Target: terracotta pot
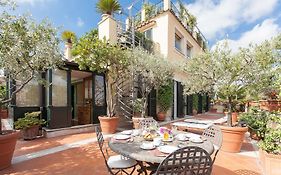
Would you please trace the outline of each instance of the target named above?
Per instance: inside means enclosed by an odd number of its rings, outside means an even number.
[[[238,122],[238,114],[240,113],[236,112],[232,112],[232,122],[233,124],[237,122]]]
[[[192,112],[193,115],[196,115],[197,114],[197,110],[193,109]]]
[[[165,121],[166,117],[166,113],[164,112],[159,112],[157,115],[158,122],[159,121]]]
[[[16,142],[19,136],[20,131],[10,131],[9,133],[4,135],[0,135],[0,170],[4,169],[10,166],[11,164],[11,162],[15,148]]]
[[[224,126],[220,126],[221,129],[223,134],[223,141],[221,150],[225,151],[226,152],[230,152],[235,153],[240,152],[241,147],[243,142],[245,133],[249,130],[248,129],[247,127],[234,127]]]
[[[102,116],[97,117],[99,118],[101,129],[103,133],[108,134],[112,134],[116,132],[118,124],[119,118],[120,117],[112,117]]]
[[[259,102],[257,101],[251,101],[250,103],[249,101],[249,106],[254,107],[259,107]]]
[[[8,110],[6,109],[0,109],[0,118],[5,119],[9,118],[8,117]]]
[[[29,128],[25,129],[22,130],[22,136],[24,140],[32,140],[36,138],[37,138],[37,137],[39,133],[39,125],[36,125]]]
[[[281,155],[278,155],[270,154],[263,150],[259,149],[259,155],[260,159],[264,174],[269,175],[280,175],[281,171],[280,169],[281,165]]]

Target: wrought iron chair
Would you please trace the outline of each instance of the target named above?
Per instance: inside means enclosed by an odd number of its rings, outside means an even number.
[[[157,170],[155,174],[156,175],[210,175],[212,170],[212,160],[208,152],[205,150],[199,147],[193,146],[189,146],[177,150],[169,155],[162,161]]]
[[[155,126],[155,127],[159,128],[159,124],[155,119],[151,118],[144,118],[144,119],[140,121],[139,125],[141,129],[145,129],[151,127],[151,126]]]
[[[215,162],[216,157],[222,145],[223,137],[222,132],[220,128],[221,127],[219,127],[215,125],[211,125],[211,126],[205,129],[201,137],[206,139],[213,143],[215,149],[215,153],[213,158],[213,162]]]
[[[97,137],[98,144],[101,152],[103,156],[106,166],[108,170],[111,175],[115,175],[119,173],[119,172],[123,173],[123,172],[128,175],[132,175],[136,168],[137,163],[138,162],[134,160],[120,155],[109,156],[109,154],[107,148],[104,144],[104,140],[103,135],[101,132],[101,130],[100,126],[96,126],[95,129]],[[131,169],[129,168],[133,168],[131,172],[129,173],[124,170]],[[117,170],[118,171],[114,173],[115,170]]]

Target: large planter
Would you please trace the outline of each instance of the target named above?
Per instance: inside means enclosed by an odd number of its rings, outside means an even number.
[[[265,151],[260,149],[259,151],[259,155],[260,159],[264,174],[269,175],[280,175],[281,173],[281,155],[278,155],[270,154]]]
[[[22,136],[24,140],[32,140],[36,138],[37,138],[37,137],[39,133],[39,125],[36,125],[29,128],[25,129],[22,130]]]
[[[159,112],[157,115],[158,122],[159,121],[165,121],[166,117],[166,113],[164,112]]]
[[[248,130],[248,128],[246,127],[234,127],[224,126],[220,126],[221,129],[223,134],[223,141],[221,150],[227,152],[235,153],[240,152],[241,148],[244,138],[245,134]]]
[[[6,109],[0,109],[0,118],[5,119],[9,118],[8,117],[8,110]]]
[[[19,136],[19,131],[9,131],[11,132],[4,135],[0,135],[0,170],[1,170],[10,166],[11,164],[11,162],[15,148],[16,142]]]
[[[119,117],[112,117],[102,116],[97,117],[99,118],[101,129],[103,133],[108,134],[112,134],[116,132],[119,120]]]
[[[260,109],[271,111],[277,111],[281,109],[281,101],[277,100],[260,100],[259,103]]]

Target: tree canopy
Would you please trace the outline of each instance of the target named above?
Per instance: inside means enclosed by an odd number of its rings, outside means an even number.
[[[28,15],[13,15],[8,12],[7,8],[10,10],[11,1],[2,1],[0,3],[4,9],[0,15],[0,69],[4,71],[6,78],[9,78],[15,81],[15,85],[11,87],[14,91],[9,99],[1,99],[0,102],[5,103],[11,101],[12,97],[34,78],[40,79],[41,73],[51,68],[54,68],[61,63],[61,55],[59,47],[59,40],[57,37],[57,31],[47,20],[37,23]]]

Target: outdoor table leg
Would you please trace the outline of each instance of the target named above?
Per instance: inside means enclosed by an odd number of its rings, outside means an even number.
[[[147,171],[145,166],[144,166],[142,161],[137,161],[139,166],[140,166],[140,169],[137,171],[139,172],[138,175],[142,174],[144,171],[145,175],[148,175]]]

